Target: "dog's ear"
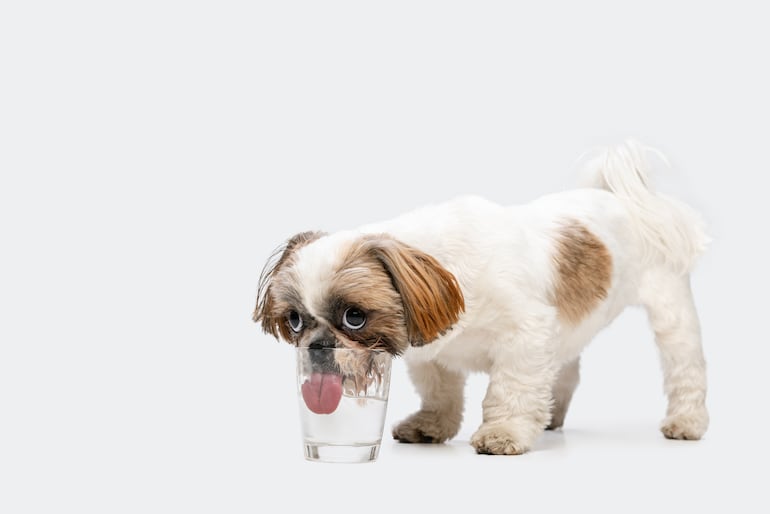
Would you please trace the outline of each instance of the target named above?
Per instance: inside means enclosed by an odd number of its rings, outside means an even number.
[[[308,231],[297,234],[276,249],[268,260],[261,273],[258,286],[256,306],[252,318],[255,322],[261,322],[263,331],[277,338],[281,335],[288,340],[289,336],[284,321],[275,317],[274,308],[274,298],[271,292],[272,281],[276,274],[290,259],[293,254],[300,248],[318,239],[324,235],[322,232]]]
[[[432,342],[457,322],[465,307],[463,295],[456,277],[448,271],[434,258],[426,253],[386,236],[379,236],[368,239],[369,249],[382,264],[390,276],[396,291],[400,294],[403,304],[408,336],[411,345],[420,346]]]

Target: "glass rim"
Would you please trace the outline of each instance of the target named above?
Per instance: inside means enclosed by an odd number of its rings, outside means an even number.
[[[375,354],[384,354],[391,355],[386,349],[358,348],[336,347],[321,348],[301,347],[295,347],[295,351],[323,351],[346,352],[363,352]]]

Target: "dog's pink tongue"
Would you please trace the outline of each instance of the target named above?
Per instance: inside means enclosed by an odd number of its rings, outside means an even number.
[[[309,379],[301,387],[303,398],[308,408],[313,412],[317,414],[330,414],[335,411],[340,401],[342,394],[342,376],[335,374],[331,374],[313,373]]]

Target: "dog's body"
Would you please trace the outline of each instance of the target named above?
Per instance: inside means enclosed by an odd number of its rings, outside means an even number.
[[[669,404],[661,430],[668,438],[699,439],[707,428],[705,365],[701,349],[699,325],[689,286],[689,271],[706,242],[698,216],[684,205],[648,190],[640,148],[632,144],[607,151],[594,166],[592,187],[551,195],[522,206],[502,207],[480,198],[468,197],[414,211],[393,220],[330,235],[305,234],[291,241],[277,264],[267,269],[255,317],[269,333],[280,334],[297,345],[378,346],[403,356],[423,404],[420,410],[393,428],[394,437],[404,442],[442,442],[457,434],[462,420],[464,383],[468,371],[488,372],[491,381],[483,405],[483,422],[470,441],[479,453],[518,454],[527,451],[543,429],[561,426],[578,378],[579,355],[595,334],[613,320],[627,305],[641,305],[646,309],[660,349]],[[363,316],[368,325],[351,331],[348,321]],[[301,319],[299,333],[285,319]]]

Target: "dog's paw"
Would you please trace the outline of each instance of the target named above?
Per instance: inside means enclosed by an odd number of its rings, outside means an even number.
[[[418,411],[407,418],[395,426],[392,431],[393,438],[404,443],[431,443],[435,444],[442,443],[451,438],[458,432],[459,428],[455,423],[449,422],[434,412]]]
[[[519,455],[528,451],[531,445],[524,441],[512,430],[506,426],[497,424],[498,425],[482,425],[471,438],[471,444],[479,454],[502,455]]]
[[[694,413],[673,415],[665,418],[661,425],[661,431],[665,437],[669,439],[690,440],[699,440],[705,433],[708,427],[709,419],[707,412],[703,409]]]

